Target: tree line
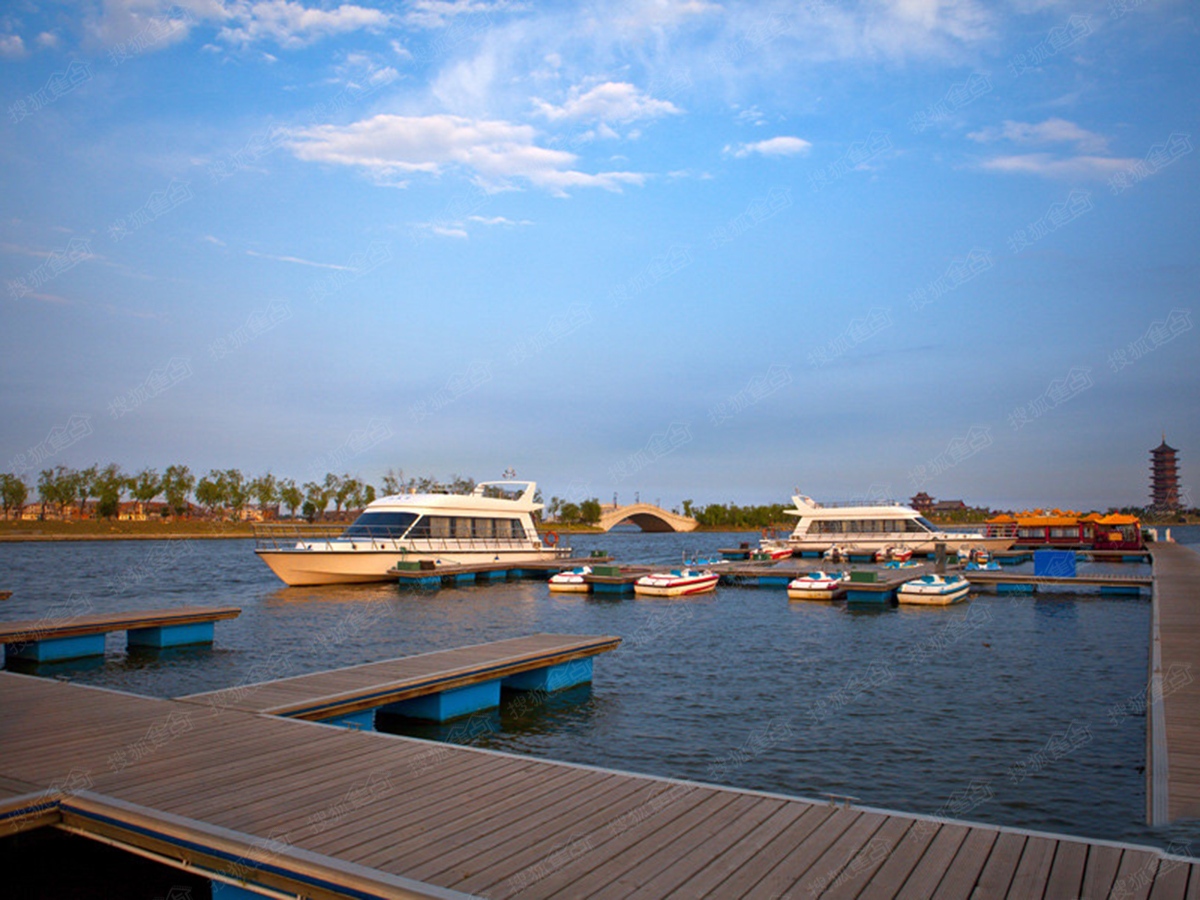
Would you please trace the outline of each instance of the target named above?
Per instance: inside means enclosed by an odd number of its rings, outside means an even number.
[[[210,515],[229,514],[238,519],[250,505],[278,517],[284,508],[292,518],[298,511],[310,521],[324,517],[332,504],[334,513],[362,508],[381,495],[437,491],[465,493],[476,487],[474,479],[452,475],[447,483],[430,476],[405,478],[403,472],[389,469],[379,488],[349,474],[326,473],[323,478],[301,483],[269,473],[249,478],[238,469],[213,469],[199,478],[185,465],[171,465],[161,472],[149,467],[127,474],[118,463],[94,465],[81,469],[60,465],[40,471],[35,486],[43,518],[48,510],[62,517],[73,508],[81,517],[93,499],[95,515],[106,519],[118,516],[121,502],[128,498],[147,504],[163,498],[162,515],[186,516],[193,512],[192,499]],[[0,473],[0,500],[5,518],[14,512],[19,515],[28,504],[32,488],[23,478],[11,473]]]

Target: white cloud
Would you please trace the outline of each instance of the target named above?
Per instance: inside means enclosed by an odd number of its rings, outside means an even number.
[[[1117,172],[1129,169],[1137,163],[1137,159],[1084,155],[1062,158],[1043,153],[995,157],[984,161],[981,166],[988,171],[1015,174],[1029,174],[1055,178],[1080,179],[1105,178]]]
[[[474,215],[467,217],[467,221],[490,226],[526,226],[534,224],[528,220],[512,220],[502,216],[486,217]]]
[[[992,126],[967,134],[969,139],[984,143],[990,143],[1001,140],[1024,144],[1075,143],[1080,153],[1102,153],[1108,149],[1108,139],[1101,135],[1088,131],[1069,121],[1059,118],[1052,118],[1039,123],[1029,123],[1007,120],[999,127]]]
[[[328,10],[306,6],[292,0],[263,0],[255,3],[235,7],[237,13],[235,22],[221,29],[219,36],[230,43],[247,44],[262,40],[271,40],[286,48],[301,47],[327,36],[361,30],[383,29],[391,22],[390,15],[379,10],[346,3]]]
[[[354,271],[353,267],[341,265],[316,262],[293,256],[279,255],[275,255],[257,252],[252,250],[245,250],[246,254],[254,257],[320,268],[339,270]]]
[[[726,146],[722,152],[738,158],[743,158],[753,154],[757,154],[765,156],[787,156],[805,153],[812,147],[811,143],[795,136],[778,136],[763,141]]]
[[[454,227],[437,224],[429,225],[429,229],[435,234],[446,237],[451,237],[465,239],[469,237],[468,231],[460,227]]]
[[[418,172],[434,175],[449,169],[463,169],[478,183],[491,191],[508,187],[517,178],[561,195],[569,187],[599,187],[617,191],[625,184],[643,184],[645,175],[630,172],[582,173],[569,168],[576,162],[575,154],[536,145],[533,127],[496,120],[476,120],[450,115],[414,116],[380,115],[345,126],[324,125],[296,132],[290,148],[302,160],[360,167],[382,177]]]
[[[0,57],[11,59],[17,59],[26,55],[26,50],[23,40],[20,35],[12,34],[0,35]]]
[[[679,109],[668,101],[655,99],[643,93],[634,85],[623,82],[605,82],[585,91],[578,85],[570,89],[567,100],[559,107],[538,99],[534,100],[535,105],[542,114],[552,121],[628,122],[681,113]]]
[[[504,0],[413,0],[409,3],[405,19],[406,24],[424,28],[441,28],[463,15],[478,15],[486,17],[490,14],[524,10],[528,8],[526,4]]]
[[[40,48],[53,49],[58,47],[60,43],[58,35],[52,32],[42,32],[37,37],[37,43]]]

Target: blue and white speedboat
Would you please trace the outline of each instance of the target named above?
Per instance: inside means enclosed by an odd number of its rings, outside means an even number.
[[[944,575],[928,574],[902,584],[897,591],[897,599],[899,603],[923,605],[950,605],[965,599],[970,589],[970,583],[961,575]]]

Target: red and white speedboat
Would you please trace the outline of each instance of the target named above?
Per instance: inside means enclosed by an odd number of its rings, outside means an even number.
[[[677,569],[664,573],[655,573],[643,576],[636,581],[634,586],[635,594],[645,596],[663,596],[670,597],[697,594],[714,590],[719,580],[720,575],[708,570]]]
[[[788,584],[787,591],[789,599],[812,600],[835,600],[844,592],[845,583],[849,578],[848,574],[839,572],[829,573],[822,571],[814,571],[798,577]]]
[[[589,591],[590,587],[584,576],[591,574],[593,569],[589,566],[580,566],[555,574],[549,578],[549,591],[554,592],[568,592],[585,593]]]
[[[889,545],[876,551],[875,556],[875,562],[881,562],[892,561],[905,562],[910,560],[913,554],[912,550],[908,548]]]

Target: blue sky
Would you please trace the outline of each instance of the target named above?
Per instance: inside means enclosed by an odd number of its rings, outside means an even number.
[[[927,493],[996,506],[1102,507],[1146,502],[1148,454],[1165,428],[1190,491],[1200,439],[1197,406],[1198,69],[1196,11],[1184,0],[732,3],[699,0],[566,4],[426,0],[380,5],[248,0],[115,0],[45,4],[16,0],[0,16],[0,91],[5,117],[0,153],[0,354],[0,472],[118,461],[128,469],[177,463],[310,478],[332,469],[376,481],[385,470],[494,478],[510,465],[554,496],[783,503],[797,486],[818,499]]]

